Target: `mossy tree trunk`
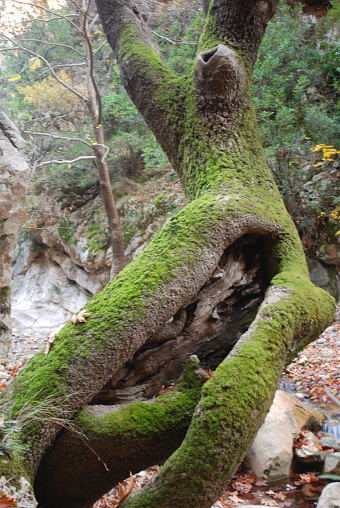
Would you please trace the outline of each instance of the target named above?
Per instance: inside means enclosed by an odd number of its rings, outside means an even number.
[[[48,355],[36,354],[3,396],[4,411],[20,420],[27,412],[27,405],[43,410],[52,401],[55,409],[47,411],[43,424],[36,416],[23,428],[22,437],[29,450],[18,460],[33,481],[41,508],[86,508],[118,481],[146,466],[166,460],[162,470],[140,493],[123,501],[124,508],[210,507],[220,494],[249,447],[270,406],[283,368],[303,346],[315,339],[333,319],[335,304],[330,296],[311,284],[299,236],[284,206],[265,161],[250,95],[252,67],[267,23],[275,11],[277,0],[216,0],[210,5],[195,64],[189,76],[177,77],[164,65],[135,5],[121,0],[97,0],[105,31],[116,54],[126,88],[148,122],[180,176],[189,204],[166,225],[132,264],[128,265],[104,291],[94,296],[87,306],[87,322],[67,325],[58,334]],[[178,379],[189,355],[196,354],[205,368],[217,370],[200,390],[204,377],[194,357],[178,383],[156,399],[161,386]],[[73,415],[78,432],[59,431]],[[86,443],[79,431],[88,437]]]

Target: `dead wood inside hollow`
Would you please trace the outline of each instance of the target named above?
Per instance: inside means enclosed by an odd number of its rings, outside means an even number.
[[[156,332],[134,356],[132,360],[126,363],[92,400],[91,404],[118,404],[147,399],[157,395],[161,387],[176,380],[182,371],[185,360],[191,354],[195,354],[199,357],[202,367],[208,369],[215,369],[227,355],[239,338],[248,328],[262,300],[268,284],[265,268],[265,255],[266,243],[264,238],[256,235],[246,235],[225,250],[215,271],[186,308],[180,309],[168,323]]]

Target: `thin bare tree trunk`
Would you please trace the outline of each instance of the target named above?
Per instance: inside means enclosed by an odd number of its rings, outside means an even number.
[[[102,99],[98,88],[98,84],[94,72],[94,57],[92,44],[90,38],[91,24],[88,13],[90,2],[81,0],[79,17],[83,32],[83,43],[86,60],[86,77],[88,96],[88,106],[90,113],[95,142],[96,164],[99,173],[101,189],[111,237],[112,259],[112,263],[110,273],[110,281],[114,279],[118,274],[126,265],[124,250],[124,244],[120,221],[115,202],[109,176],[108,167],[106,161],[106,149],[104,141],[104,132],[102,122]]]

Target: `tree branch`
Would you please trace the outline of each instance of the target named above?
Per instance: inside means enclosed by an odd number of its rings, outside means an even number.
[[[37,42],[41,43],[55,47],[61,47],[69,49],[76,52],[77,53],[83,58],[84,58],[84,54],[82,53],[73,46],[68,45],[59,43],[54,43],[43,40],[32,38],[21,38],[21,41],[28,42],[32,41],[33,42]]]
[[[150,30],[142,18],[136,5],[132,1],[121,2],[117,0],[97,0],[97,4],[104,30],[109,42],[115,53],[124,85],[133,101],[156,136],[158,141],[168,154],[176,151],[178,141],[175,130],[170,132],[167,128],[171,114],[170,108],[175,108],[180,99],[176,93],[180,80],[161,59],[159,50]],[[180,122],[182,111],[179,106],[177,121]]]
[[[189,42],[183,41],[175,42],[168,38],[154,31],[151,32],[158,37],[167,41],[176,46],[177,46],[181,44],[192,45],[196,45],[198,44],[198,40],[197,42]]]
[[[89,159],[95,159],[95,156],[79,156],[78,158],[70,160],[55,160],[47,161],[36,165],[39,167],[50,164],[59,164],[72,163],[76,162],[80,160]]]
[[[56,135],[49,133],[38,132],[34,131],[26,130],[25,133],[48,137],[55,139],[61,139],[69,141],[73,141],[80,142],[92,149],[95,150],[95,145],[92,144],[87,142],[81,138],[73,137],[69,137]]]
[[[91,109],[93,111],[97,108],[97,113],[94,128],[102,124],[102,101],[101,96],[94,73],[94,60],[93,47],[89,35],[91,29],[92,23],[90,25],[88,22],[88,16],[87,11],[91,2],[88,2],[86,12],[82,12],[83,20],[83,30],[82,32],[86,47],[85,50],[87,57],[89,60],[89,75],[95,95],[96,108],[93,105]],[[94,19],[99,16],[97,14]]]
[[[63,432],[40,466],[36,480],[36,489],[37,497],[44,506],[44,499],[48,502],[48,506],[52,508],[51,499],[54,499],[53,508],[62,506],[62,500],[69,497],[71,491],[73,508],[90,508],[98,498],[99,491],[103,494],[108,491],[113,483],[117,483],[129,475],[132,465],[130,452],[125,452],[127,438],[133,455],[133,472],[139,471],[151,464],[157,464],[172,453],[178,447],[184,436],[192,415],[194,408],[200,397],[202,386],[209,376],[200,368],[198,358],[193,356],[188,360],[183,374],[175,385],[164,394],[150,401],[133,403],[128,406],[88,406],[79,413],[74,424],[79,431],[88,438],[87,442],[80,440],[77,433]],[[95,451],[108,467],[107,473],[91,450]],[[133,422],[136,417],[140,422],[140,430],[135,429]],[[48,482],[46,475],[52,469],[56,472]],[[72,484],[70,480],[76,473],[78,480]],[[70,459],[66,463],[63,459],[66,451]],[[86,490],[86,500],[84,505],[83,491]],[[62,468],[58,465],[60,461],[64,462]],[[73,490],[77,484],[77,495]]]
[[[210,3],[210,7],[206,18],[205,29],[202,33],[199,47],[199,51],[204,51],[216,46],[217,41],[237,51],[241,51],[241,54],[247,56],[251,65],[255,63],[258,48],[260,44],[268,22],[274,14],[279,0],[215,0]]]
[[[67,21],[79,32],[80,30],[78,26],[69,19],[69,17],[73,17],[74,15],[72,14],[67,16],[63,15],[60,14],[56,15],[56,12],[46,8],[41,5],[35,3],[23,2],[19,0],[11,0],[14,2],[23,5],[33,6],[34,7],[42,10],[45,12],[55,15],[55,19],[63,19]],[[50,20],[42,19],[42,21],[48,21]]]
[[[8,40],[10,42],[16,47],[20,49],[26,53],[30,54],[38,58],[44,62],[47,66],[55,79],[64,87],[73,93],[79,98],[86,103],[88,103],[88,98],[83,95],[63,81],[59,77],[56,73],[51,65],[46,58],[39,54],[24,47],[3,34],[1,35]]]

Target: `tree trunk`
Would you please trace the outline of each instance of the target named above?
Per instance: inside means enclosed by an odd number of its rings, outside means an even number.
[[[26,196],[30,175],[30,171],[24,155],[24,149],[25,143],[16,127],[4,113],[0,111],[0,361],[4,361],[11,350],[12,338],[10,292],[10,287],[12,275],[12,252],[18,232],[27,219]]]
[[[99,173],[100,185],[111,236],[112,264],[110,272],[110,281],[114,279],[118,274],[126,265],[124,250],[124,244],[120,221],[113,194],[106,159],[106,148],[104,142],[104,134],[102,114],[102,100],[94,73],[94,57],[92,43],[90,39],[90,21],[88,11],[90,4],[84,0],[79,1],[80,10],[79,17],[83,32],[84,51],[86,59],[86,75],[88,98],[88,104],[95,141],[96,165]]]
[[[118,59],[124,83],[180,176],[189,204],[170,221],[139,256],[118,275],[114,281],[87,304],[87,322],[66,325],[58,334],[47,356],[41,353],[34,357],[3,396],[4,409],[14,418],[22,419],[28,404],[39,409],[53,404],[43,422],[36,418],[21,432],[29,451],[21,459],[27,475],[35,479],[35,493],[42,508],[86,508],[112,486],[132,472],[170,457],[155,478],[138,494],[123,501],[122,507],[160,508],[181,507],[209,508],[219,496],[245,454],[270,407],[281,372],[302,347],[316,338],[333,319],[336,302],[329,295],[311,284],[301,244],[295,227],[287,213],[266,163],[260,140],[250,94],[252,67],[266,24],[275,11],[276,0],[217,0],[210,5],[196,60],[190,75],[180,78],[174,75],[161,60],[135,5],[121,0],[97,0],[105,31]],[[197,364],[176,386],[154,400],[162,386],[179,378],[187,357],[195,353],[206,369],[216,368],[215,374],[204,384],[197,407]],[[74,414],[78,432],[61,431]],[[180,447],[172,453],[183,437],[193,412],[190,427]],[[82,431],[90,440],[86,444],[80,440]]]

